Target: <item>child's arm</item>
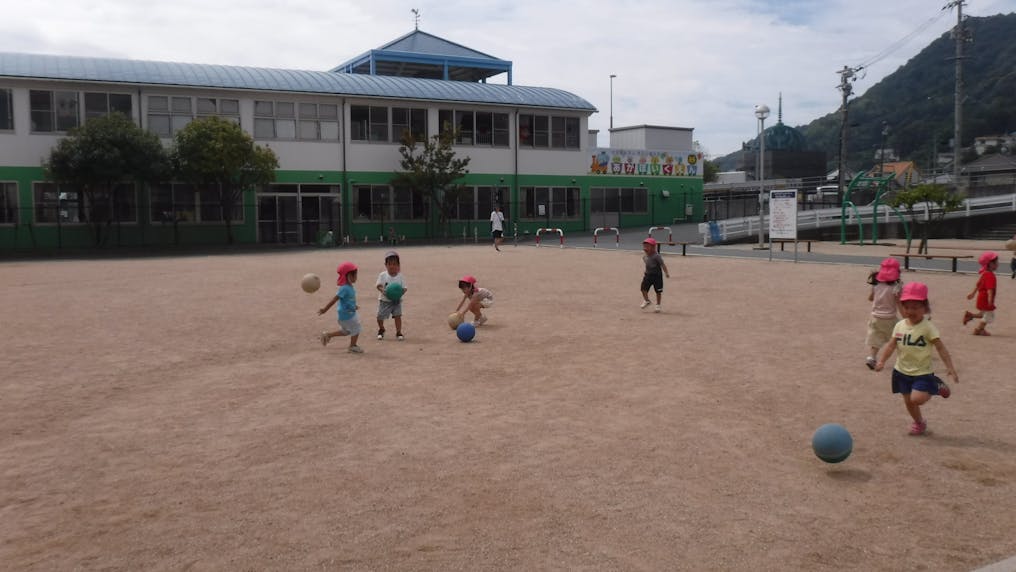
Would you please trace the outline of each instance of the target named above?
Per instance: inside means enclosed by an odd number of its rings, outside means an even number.
[[[339,299],[338,295],[335,295],[328,303],[327,305],[323,307],[318,310],[318,314],[321,315],[328,311]]]
[[[662,256],[661,259],[661,268],[663,269],[664,273],[667,278],[670,278],[669,271],[665,263],[665,262],[662,261]]]
[[[895,338],[892,338],[879,350],[874,371],[883,371],[885,363],[896,349],[896,342]]]
[[[455,312],[459,312],[464,303],[469,299],[469,295],[465,294],[463,298],[457,306]]]
[[[959,383],[958,375],[952,362],[951,357],[943,342],[939,338],[932,343],[938,352],[940,357],[947,367],[947,375],[951,377],[955,383]]]
[[[868,300],[870,302],[873,302],[874,297],[874,293],[873,288],[869,291]]]
[[[979,278],[974,287],[972,291],[967,295],[967,299],[969,300],[974,298],[978,291],[981,283],[980,278]]]
[[[994,302],[996,290],[994,289],[987,290],[988,306],[993,309],[995,308]]]

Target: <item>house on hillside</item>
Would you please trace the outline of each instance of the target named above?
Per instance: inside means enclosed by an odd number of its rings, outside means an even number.
[[[890,162],[875,166],[868,172],[868,176],[873,177],[885,176],[894,173],[895,176],[891,184],[892,188],[905,188],[921,183],[921,176],[914,162],[912,161],[898,161],[896,162]]]
[[[996,152],[1004,152],[1013,150],[1016,145],[1016,132],[1006,135],[999,135],[976,137],[973,146],[978,156],[982,156],[987,152],[992,149]]]
[[[980,187],[1003,186],[1008,187],[1016,191],[1016,156],[1005,154],[991,154],[983,156],[976,160],[963,166],[961,170],[961,176],[967,178],[969,187]]]

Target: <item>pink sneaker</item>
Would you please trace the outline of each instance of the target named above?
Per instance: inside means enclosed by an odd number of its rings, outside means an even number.
[[[927,425],[926,421],[922,421],[918,422],[916,420],[911,426],[909,432],[910,435],[917,436],[925,434],[927,430]]]
[[[945,382],[940,380],[938,383],[938,395],[943,398],[949,398],[951,394],[951,390],[949,386]]]

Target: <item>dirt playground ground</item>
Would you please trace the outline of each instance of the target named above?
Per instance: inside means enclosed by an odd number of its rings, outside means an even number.
[[[934,319],[961,375],[950,399],[935,398],[924,408],[931,434],[913,438],[901,399],[890,394],[889,372],[873,373],[864,366],[868,267],[666,255],[670,273],[661,314],[639,310],[642,263],[637,251],[509,247],[500,256],[488,246],[401,248],[405,279],[405,341],[376,341],[374,280],[383,267],[383,247],[277,253],[108,260],[19,261],[0,263],[3,347],[0,408],[0,569],[15,570],[762,570],[968,571],[1016,555],[1016,386],[1013,353],[1016,336],[1016,281],[1009,280],[1006,252],[999,273],[998,317],[989,337],[975,337],[959,323],[976,275],[929,271],[903,274],[929,284]],[[316,314],[335,291],[335,266],[346,258],[361,266],[358,288],[365,354],[349,354],[343,337],[322,348],[316,335],[335,324],[335,313]],[[496,303],[473,343],[460,343],[443,322],[460,300],[455,281],[468,272],[495,292]],[[809,441],[816,427],[831,422],[845,425],[856,440],[852,456],[837,466],[814,457]],[[326,286],[311,296],[300,291],[300,277],[309,271],[321,276]]]

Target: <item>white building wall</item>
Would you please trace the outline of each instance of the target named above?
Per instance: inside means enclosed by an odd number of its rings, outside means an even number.
[[[689,128],[642,125],[610,129],[610,148],[650,150],[676,150],[685,151],[693,149],[693,129]]]
[[[579,150],[515,148],[518,109],[457,104],[449,102],[421,102],[408,100],[352,99],[343,97],[269,92],[257,92],[164,86],[139,87],[110,84],[11,80],[2,80],[2,86],[12,88],[15,124],[14,132],[0,133],[0,166],[39,166],[49,156],[51,149],[66,135],[62,133],[32,134],[30,125],[29,90],[123,93],[131,95],[134,118],[147,128],[148,96],[214,97],[239,100],[240,127],[253,137],[255,100],[331,103],[340,105],[340,131],[346,141],[344,150],[341,141],[310,141],[271,139],[257,139],[255,143],[272,149],[279,158],[279,170],[326,171],[344,170],[343,154],[351,171],[395,172],[400,169],[399,143],[350,142],[350,105],[402,106],[428,109],[428,135],[436,135],[439,129],[438,110],[443,108],[489,110],[509,113],[510,148],[454,146],[455,154],[472,158],[468,167],[470,173],[573,176],[588,172],[591,139],[579,136]],[[526,108],[523,112],[576,116],[574,112]],[[588,115],[580,115],[579,133],[588,133]],[[167,147],[173,143],[170,137],[161,139]]]

